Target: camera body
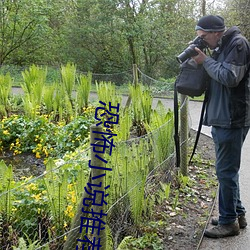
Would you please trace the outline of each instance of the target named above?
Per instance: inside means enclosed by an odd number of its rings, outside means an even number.
[[[179,63],[182,63],[187,60],[187,59],[196,55],[198,55],[199,54],[195,51],[195,47],[200,48],[198,49],[202,50],[206,48],[207,48],[207,44],[201,37],[197,36],[183,52],[177,56],[177,59]]]

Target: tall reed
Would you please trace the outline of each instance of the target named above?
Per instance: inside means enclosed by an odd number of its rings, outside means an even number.
[[[96,86],[98,97],[99,100],[106,103],[108,105],[109,101],[114,106],[119,103],[121,103],[121,96],[118,95],[116,91],[115,84],[114,84],[111,82],[103,82],[103,81],[99,83],[96,82]]]
[[[70,98],[66,93],[64,87],[58,83],[55,83],[55,88],[53,100],[53,105],[54,119],[57,121],[63,121],[61,120],[71,121],[74,115],[72,103],[70,100]]]
[[[140,135],[144,134],[144,130],[143,123],[150,123],[152,108],[152,101],[153,99],[151,93],[148,89],[144,89],[144,87],[141,83],[136,85],[129,85],[129,90],[131,98],[132,104],[132,108],[134,125],[137,127],[138,133]]]
[[[11,91],[12,84],[12,80],[9,73],[5,74],[7,75],[0,75],[0,115],[7,116],[9,108],[9,103],[8,105],[9,100],[8,99],[10,95]]]
[[[151,116],[151,120],[149,124],[147,123],[146,122],[145,127],[147,131],[150,135],[149,137],[151,141],[151,144],[153,148],[155,157],[155,162],[160,163],[167,159],[167,158],[173,151],[174,144],[173,137],[174,122],[173,121],[173,112],[165,108],[161,101],[159,101],[156,108],[152,113]]]
[[[90,91],[91,90],[92,76],[92,75],[89,71],[87,75],[80,75],[78,79],[79,84],[77,88],[77,95],[76,99],[78,110],[81,111],[84,107],[88,107]]]
[[[24,101],[24,108],[26,115],[30,116],[31,117],[35,117],[38,111],[39,112],[40,111],[41,101],[42,103],[43,92],[46,81],[47,72],[47,68],[43,68],[33,65],[29,68],[29,69],[22,72],[24,82],[20,84],[24,92],[23,103]]]
[[[65,90],[67,95],[68,95],[70,101],[72,102],[72,93],[75,86],[76,76],[76,65],[75,65],[71,63],[67,63],[66,66],[61,66],[61,70],[62,86],[63,86]]]
[[[7,166],[6,165],[3,160],[1,161],[0,162],[0,214],[4,215],[5,219],[5,222],[9,222],[9,221],[11,217],[13,202],[13,194],[9,191],[13,188],[14,182],[13,174],[13,170],[11,165]]]
[[[48,196],[49,200],[49,205],[52,216],[58,229],[62,229],[63,228],[63,224],[64,212],[66,208],[67,204],[67,197],[68,179],[67,172],[63,172],[55,171],[56,166],[53,160],[51,159],[50,158],[46,165],[46,169],[47,173],[44,179],[43,178],[44,182]]]
[[[138,225],[142,219],[142,215],[144,204],[144,194],[146,178],[148,174],[148,165],[152,158],[152,155],[149,149],[148,140],[142,139],[134,143],[128,144],[126,142],[122,142],[115,148],[109,163],[112,168],[112,172],[107,174],[107,181],[109,185],[113,187],[110,192],[109,197],[111,204],[116,202],[120,198],[127,195],[128,199],[123,197],[124,206],[131,211],[133,217],[134,223]]]
[[[44,92],[43,101],[46,109],[46,113],[49,114],[53,111],[53,106],[55,91],[56,85],[54,84],[52,85],[46,86],[45,90],[44,88]]]

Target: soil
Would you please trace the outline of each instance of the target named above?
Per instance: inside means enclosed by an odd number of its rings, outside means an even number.
[[[182,188],[177,182],[175,186],[177,191],[179,189],[179,200],[176,209],[173,209],[173,202],[168,202],[157,208],[166,214],[167,214],[167,227],[159,228],[158,233],[162,240],[164,250],[192,250],[199,249],[207,222],[213,209],[217,192],[217,181],[215,173],[214,162],[215,162],[214,145],[212,139],[205,135],[201,134],[197,148],[196,155],[193,164],[190,165],[188,169],[188,175],[192,182],[187,184],[185,188]],[[195,132],[191,130],[191,139],[195,138]],[[172,199],[175,199],[176,194],[172,194]],[[190,146],[193,147],[193,140],[191,140]]]
[[[195,156],[192,163],[188,167],[188,173],[187,177],[178,177],[178,171],[172,162],[170,163],[173,167],[171,175],[166,181],[166,173],[159,173],[155,176],[154,183],[171,183],[169,197],[164,192],[162,197],[157,199],[158,192],[160,188],[159,186],[151,188],[148,192],[151,194],[150,199],[154,199],[156,204],[153,208],[154,214],[150,219],[145,220],[137,231],[137,239],[133,239],[128,243],[127,248],[120,249],[133,250],[198,250],[201,244],[204,232],[215,204],[218,186],[214,165],[215,159],[213,139],[201,133]],[[194,131],[190,131],[190,151],[192,151],[196,134]],[[130,229],[127,233],[129,235],[133,234],[133,227],[132,223]]]
[[[19,155],[14,156],[12,152],[8,152],[3,155],[0,156],[0,160],[4,160],[5,164],[8,165],[12,165],[14,174],[14,177],[16,181],[20,179],[20,177],[24,177],[22,176],[29,177],[32,173],[32,176],[38,176],[44,173],[45,169],[45,166],[43,162],[43,159],[40,159],[36,158],[34,154],[30,153],[23,153]]]

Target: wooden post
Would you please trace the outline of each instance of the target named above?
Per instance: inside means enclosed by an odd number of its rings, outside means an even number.
[[[188,172],[188,97],[185,95],[180,94],[181,100],[181,104],[180,102],[181,107],[180,112],[180,144],[181,146],[180,151],[180,164],[181,174],[185,176],[187,176]]]
[[[137,65],[135,64],[133,64],[133,84],[136,86],[138,83],[138,74]],[[125,105],[125,106],[124,113],[126,109],[130,106],[131,102],[131,95],[129,94],[127,101]]]
[[[105,179],[104,176],[100,178],[95,179],[94,177],[100,176],[104,174],[106,172],[102,169],[98,169],[92,168],[91,174],[92,180],[92,184],[98,185],[103,184],[99,187],[94,186],[93,189],[99,191],[97,192],[103,193],[105,192],[104,187],[105,183]],[[90,127],[91,135],[91,144],[96,144],[97,146],[97,150],[100,151],[100,148],[98,148],[98,145],[102,145],[104,144],[100,141],[98,142],[99,139],[103,139],[102,135],[100,134],[92,133],[95,131],[102,132],[102,128],[103,127],[94,125]],[[105,167],[103,161],[97,158],[98,157],[105,159],[105,154],[101,153],[93,152],[95,151],[91,150],[91,164],[92,166]],[[101,230],[99,236],[95,230],[93,236],[96,237],[96,243],[100,237],[101,240],[100,243],[103,246],[98,249],[103,250],[107,249],[106,248],[106,230],[104,229],[105,230]],[[104,214],[106,210],[105,205],[104,203],[103,206],[93,205],[92,204],[93,211],[97,213],[101,213],[103,211]],[[96,204],[102,204],[102,199],[101,195],[97,195],[95,201]],[[98,216],[102,221],[106,222],[106,216],[101,216],[103,217]],[[102,223],[101,227],[106,227]]]
[[[133,84],[136,85],[138,84],[138,74],[137,65],[135,64],[133,64]]]
[[[98,176],[104,174],[104,170],[97,169],[91,168],[91,171],[88,182],[89,184],[93,184],[100,185],[100,181],[102,183],[101,187],[93,186],[91,191],[86,182],[85,188],[86,186],[88,193],[83,190],[83,194],[81,200],[81,201],[78,205],[77,212],[73,220],[69,234],[67,235],[67,239],[64,245],[63,250],[75,249],[77,244],[77,239],[81,238],[82,235],[79,233],[79,229],[80,225],[85,223],[85,221],[81,221],[81,217],[90,217],[91,213],[82,213],[83,204],[83,200],[87,198],[87,199],[94,198],[88,192],[93,194],[94,189],[104,193],[104,187],[105,183],[104,181],[104,177],[93,179],[93,177]],[[95,131],[102,132],[102,127],[94,125],[90,127],[91,137],[91,144],[99,145],[98,140],[102,138],[101,134],[97,134],[92,132]],[[93,148],[92,146],[91,155],[91,166],[104,167],[104,162],[97,158],[96,155],[102,158],[104,158],[103,154],[93,152]],[[103,246],[98,249],[102,250],[106,250],[106,234],[105,230],[101,230],[99,235],[95,232],[93,236],[96,237],[96,242],[98,242],[99,237],[101,240],[100,244]],[[96,205],[92,205],[93,211],[99,214],[103,209],[103,214],[105,211],[105,207],[101,207]],[[84,206],[84,211],[91,211],[91,207],[92,201],[88,200],[84,203],[90,206]],[[95,204],[101,204],[101,196],[97,196],[95,200]],[[101,219],[102,221],[106,222],[106,219],[104,215]],[[105,225],[101,225],[101,227],[105,227]],[[101,150],[98,147],[97,150]]]
[[[65,242],[63,250],[74,249],[76,248],[78,238],[81,238],[81,234],[79,233],[79,229],[81,222],[81,216],[83,216],[82,208],[83,206],[83,200],[87,198],[90,198],[90,195],[86,192],[83,189],[83,194],[78,205],[76,214],[71,224],[70,232],[68,233],[66,242]],[[88,183],[91,183],[91,174],[90,174]],[[90,211],[91,205],[90,201],[89,204],[88,210]],[[89,188],[88,191],[90,191]]]

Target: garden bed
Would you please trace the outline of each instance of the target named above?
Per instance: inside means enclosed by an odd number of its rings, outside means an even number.
[[[204,230],[215,200],[217,189],[217,180],[215,175],[214,160],[215,158],[213,140],[205,135],[201,135],[198,146],[197,153],[199,156],[195,157],[194,163],[190,165],[188,175],[190,178],[191,182],[187,184],[185,188],[180,188],[178,205],[174,211],[172,208],[172,204],[166,203],[158,207],[158,213],[167,215],[167,225],[164,227],[160,227],[157,229],[164,245],[163,249],[174,250],[178,250],[182,249],[191,250],[198,249],[200,243],[202,239]],[[190,133],[193,137],[194,132]]]

